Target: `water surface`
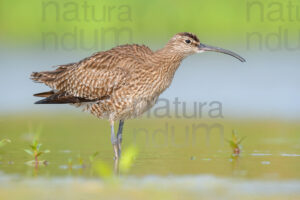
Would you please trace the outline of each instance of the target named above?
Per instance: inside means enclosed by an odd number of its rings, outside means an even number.
[[[299,123],[274,120],[254,120],[172,119],[159,119],[145,118],[129,121],[125,124],[124,133],[123,153],[132,146],[138,151],[128,172],[120,172],[118,176],[113,175],[109,178],[99,175],[89,158],[96,151],[100,153],[95,158],[95,163],[99,161],[113,172],[114,165],[108,122],[96,119],[88,115],[66,114],[55,115],[50,113],[49,115],[42,114],[18,116],[9,115],[1,117],[0,124],[0,138],[8,138],[12,141],[0,150],[1,159],[0,168],[1,173],[0,184],[0,194],[6,198],[11,197],[17,198],[23,195],[28,198],[44,197],[51,194],[50,199],[83,197],[81,199],[91,199],[100,197],[111,198],[121,195],[128,199],[150,198],[152,194],[156,194],[158,199],[172,199],[176,196],[181,197],[186,195],[191,198],[203,197],[210,199],[225,197],[259,199],[263,197],[271,199],[279,199],[288,197],[291,199],[300,197],[300,155],[299,134],[300,128]],[[40,160],[47,160],[47,166],[41,165],[37,168],[26,164],[31,158],[23,149],[28,149],[40,126],[42,127],[39,139],[43,149],[49,149],[51,153],[40,156]],[[239,157],[232,157],[232,150],[227,141],[231,139],[231,129],[237,130],[240,137],[246,137],[242,144],[242,150]],[[210,126],[217,123],[223,127],[223,131],[215,129],[208,132],[204,129],[197,130],[195,135],[191,131],[193,126],[200,123]]]

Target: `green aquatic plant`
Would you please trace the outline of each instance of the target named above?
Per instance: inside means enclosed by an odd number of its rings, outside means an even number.
[[[34,139],[31,145],[29,145],[30,147],[30,149],[24,149],[25,152],[34,158],[35,159],[26,163],[30,165],[34,164],[37,167],[40,163],[47,164],[47,160],[39,161],[39,157],[44,154],[50,153],[50,150],[43,150],[42,152],[41,148],[42,144],[40,143],[35,139],[35,141]]]
[[[4,140],[3,138],[0,142],[0,148],[5,146],[6,144],[11,143],[11,140],[6,138]]]
[[[240,154],[241,150],[241,143],[245,138],[246,137],[240,138],[238,135],[236,131],[237,130],[232,130],[232,136],[231,140],[228,140],[228,141],[233,152],[232,156],[233,155],[234,156],[238,156]]]
[[[83,158],[82,158],[81,154],[78,154],[78,158],[79,166],[83,168],[84,164]]]
[[[99,154],[99,152],[97,152],[93,153],[93,154],[89,156],[89,160],[91,164],[95,161],[95,159]]]

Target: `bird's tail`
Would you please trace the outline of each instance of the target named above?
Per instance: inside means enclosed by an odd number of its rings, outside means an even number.
[[[30,78],[34,81],[39,83],[43,83],[47,84],[53,82],[56,78],[62,71],[63,70],[59,70],[57,69],[53,71],[36,72],[34,72],[32,73]]]
[[[69,104],[69,103],[73,104],[85,102],[92,102],[98,100],[96,99],[87,99],[79,97],[73,96],[63,91],[55,91],[56,85],[61,82],[57,80],[66,73],[68,73],[68,70],[72,69],[72,67],[76,67],[76,63],[70,63],[70,64],[58,66],[55,70],[51,71],[35,72],[32,73],[30,78],[34,81],[36,82],[43,83],[51,87],[53,90],[46,92],[45,92],[34,94],[34,96],[39,97],[43,97],[45,98],[38,101],[34,103],[36,104]]]
[[[56,79],[57,78],[64,73],[68,71],[67,70],[72,68],[75,64],[73,63],[69,63],[71,64],[62,65],[58,66],[55,70],[51,71],[33,72],[30,77],[33,81],[40,83],[44,83],[47,85],[51,86],[51,85]]]

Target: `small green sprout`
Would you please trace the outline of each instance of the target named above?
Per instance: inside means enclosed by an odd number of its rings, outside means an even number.
[[[86,166],[85,167],[84,161],[81,155],[82,154],[78,154],[78,160],[80,168],[85,168]]]
[[[89,156],[90,163],[93,163],[95,159],[99,154],[99,152],[97,152],[93,153],[93,154]]]
[[[233,156],[238,156],[240,154],[241,150],[241,143],[245,138],[246,137],[240,138],[238,136],[236,130],[233,130],[232,133],[232,139],[228,141],[233,151]]]
[[[9,143],[11,143],[11,140],[9,139],[5,139],[7,138],[3,139],[0,141],[0,148],[4,146]]]
[[[41,148],[42,144],[40,142],[39,144],[37,140],[34,140],[32,144],[30,145],[31,149],[25,149],[23,150],[31,156],[34,157],[34,161],[31,161],[31,163],[35,163],[36,167],[39,163],[43,162],[41,163],[48,163],[45,161],[39,161],[38,158],[43,154],[49,153],[50,151],[51,150],[46,150],[42,151]]]

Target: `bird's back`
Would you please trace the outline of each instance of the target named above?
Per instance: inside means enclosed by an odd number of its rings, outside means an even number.
[[[109,95],[115,89],[123,85],[130,75],[131,71],[145,63],[148,57],[154,53],[148,47],[137,45],[123,45],[111,49],[107,51],[99,52],[76,63],[72,63],[58,66],[56,70],[52,71],[36,72],[32,73],[31,77],[34,81],[46,84],[54,90],[67,95],[90,100],[97,99]]]

